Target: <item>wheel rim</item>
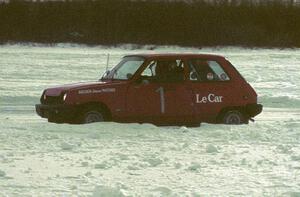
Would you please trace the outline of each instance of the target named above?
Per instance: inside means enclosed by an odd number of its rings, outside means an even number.
[[[104,119],[101,113],[94,111],[86,113],[85,119],[85,123],[101,122],[104,120]]]
[[[241,116],[237,113],[231,113],[227,115],[225,121],[226,124],[240,124],[242,123]]]

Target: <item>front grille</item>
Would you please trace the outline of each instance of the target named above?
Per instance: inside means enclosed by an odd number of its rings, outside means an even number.
[[[44,94],[41,99],[41,103],[43,104],[50,105],[62,104],[63,103],[63,99],[62,96],[46,96],[45,100],[44,98]]]

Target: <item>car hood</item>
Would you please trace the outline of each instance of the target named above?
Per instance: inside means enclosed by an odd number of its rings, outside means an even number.
[[[88,82],[80,83],[68,84],[60,86],[56,86],[51,88],[49,88],[45,90],[45,94],[48,96],[57,96],[61,95],[62,92],[66,92],[72,90],[81,90],[93,88],[108,87],[112,87],[112,84],[114,87],[114,85],[122,83],[123,82],[106,82],[101,81],[97,82]]]

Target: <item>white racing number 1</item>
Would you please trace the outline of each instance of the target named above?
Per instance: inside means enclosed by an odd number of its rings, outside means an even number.
[[[156,91],[157,92],[159,92],[160,96],[160,101],[161,109],[161,113],[165,113],[165,101],[164,92],[164,88],[163,87],[159,87]]]

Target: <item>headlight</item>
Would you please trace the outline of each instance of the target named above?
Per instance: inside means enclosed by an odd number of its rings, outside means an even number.
[[[63,101],[65,101],[67,97],[67,93],[64,93],[63,97]]]

